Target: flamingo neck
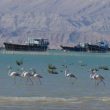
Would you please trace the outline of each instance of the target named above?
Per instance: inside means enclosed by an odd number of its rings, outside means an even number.
[[[90,76],[91,79],[94,79],[95,78],[97,74],[95,73],[91,73]]]
[[[67,68],[65,71],[65,77],[67,74]]]
[[[8,74],[9,76],[11,72],[11,69],[9,69]]]
[[[93,76],[93,74],[90,74],[90,78],[94,77]]]

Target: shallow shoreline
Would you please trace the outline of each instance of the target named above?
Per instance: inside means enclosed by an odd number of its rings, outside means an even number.
[[[36,55],[48,55],[50,53],[48,51],[44,52],[35,52],[31,51],[33,52],[29,51],[6,51],[4,50],[0,52],[2,54],[14,54],[12,55],[17,54],[23,54]]]
[[[110,110],[109,103],[110,105],[110,98],[106,97],[99,97],[101,98],[93,97],[85,97],[84,99],[84,97],[76,99],[76,98],[72,100],[75,100],[71,102],[71,99],[67,99],[68,100],[70,100],[66,102],[66,99],[64,101],[64,98],[55,98],[49,99],[49,103],[47,100],[48,100],[48,96],[47,98],[45,97],[41,97],[41,100],[35,97],[32,97],[32,100],[31,97],[23,97],[25,98],[21,97],[1,97],[2,100],[0,102],[0,109],[7,110],[14,110],[18,109],[27,110]]]
[[[47,56],[51,55],[54,56],[91,56],[95,55],[97,57],[101,56],[100,57],[102,56],[107,57],[109,57],[110,56],[110,52],[104,53],[100,53],[86,52],[68,52],[70,51],[66,52],[65,52],[61,50],[51,50],[39,52],[37,51],[10,51],[2,50],[1,49],[0,54],[7,55],[5,54],[10,55],[29,55],[40,56],[38,55]]]

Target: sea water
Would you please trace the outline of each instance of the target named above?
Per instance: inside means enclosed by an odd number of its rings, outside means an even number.
[[[90,69],[94,68],[98,68],[104,66],[110,68],[110,53],[92,53],[74,52],[52,51],[49,51],[45,52],[1,52],[0,55],[0,110],[15,110],[19,109],[26,110],[110,110],[110,70],[106,70],[100,69],[97,73],[97,74],[101,74],[105,79],[105,86],[102,82],[97,86],[95,83],[95,81],[90,79]],[[12,67],[13,72],[14,71],[19,71],[22,67],[25,71],[29,71],[32,68],[36,69],[36,72],[43,76],[42,80],[41,78],[41,85],[38,79],[32,78],[33,84],[30,81],[25,78],[19,78],[17,77],[14,81],[14,78],[10,77],[8,74],[9,67]],[[64,71],[65,69],[63,65],[67,65],[69,72],[75,75],[78,79],[70,79],[66,77],[65,76]],[[51,64],[55,66],[56,67],[59,74],[49,74],[48,71],[48,65]],[[19,66],[16,64],[16,60],[21,60],[23,61],[23,65]],[[16,79],[16,84],[15,82]]]

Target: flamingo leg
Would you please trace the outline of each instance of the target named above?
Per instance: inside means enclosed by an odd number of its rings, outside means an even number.
[[[105,87],[105,83],[104,80],[101,80],[104,85]]]
[[[97,81],[95,79],[95,88],[97,85]]]
[[[14,84],[16,84],[16,77],[14,75]]]
[[[40,78],[38,78],[40,85],[42,84]]]
[[[30,81],[33,86],[33,82],[29,76],[27,76],[26,79],[26,85],[28,81],[29,82]]]
[[[104,85],[105,87],[105,82],[102,80],[100,80],[97,84],[98,87],[99,83],[101,83],[101,81]]]
[[[29,79],[29,78],[27,76],[26,81],[27,83]]]
[[[33,86],[33,82],[31,78],[29,76],[28,78],[30,81]]]
[[[98,80],[97,85],[96,83],[97,87],[102,81],[103,80]]]
[[[98,81],[96,85],[99,86],[99,84],[101,81],[99,81],[99,82]]]
[[[67,78],[73,86],[74,82],[73,80],[75,80],[71,77],[70,77]]]
[[[28,76],[27,78],[26,76],[26,83],[25,81],[26,85],[29,80]]]
[[[72,86],[74,84],[74,80],[73,82],[74,78],[71,78],[72,82]]]

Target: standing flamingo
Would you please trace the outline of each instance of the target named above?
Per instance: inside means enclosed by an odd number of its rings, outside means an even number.
[[[77,79],[77,77],[73,74],[68,72],[67,74],[67,68],[65,71],[65,76],[70,78],[74,78]]]
[[[77,79],[77,77],[73,74],[69,72],[68,73],[66,68],[65,73],[65,77],[68,77],[70,79]],[[74,84],[74,82],[71,83]]]
[[[37,71],[34,69],[32,69],[32,74],[33,76],[31,77],[36,78],[39,80],[39,81],[41,85],[41,78],[42,78],[44,77],[39,74],[35,72]]]
[[[23,71],[23,67],[22,69],[22,74],[21,75],[22,77],[27,79],[27,82],[29,80],[33,86],[33,82],[31,78],[33,75],[32,73],[27,71]]]
[[[44,78],[39,74],[35,73],[33,76],[33,77],[38,79],[41,85],[41,80],[39,79]]]
[[[99,83],[101,83],[102,82],[105,86],[104,77],[101,75],[96,73],[96,71],[92,70],[92,73],[90,74],[90,78],[94,80],[95,80],[95,82],[98,87]],[[99,82],[96,83],[97,80]]]
[[[8,73],[9,76],[14,78],[14,82],[16,83],[16,77],[21,77],[21,74],[20,73],[15,71],[11,72],[12,70],[12,68],[10,66]]]

